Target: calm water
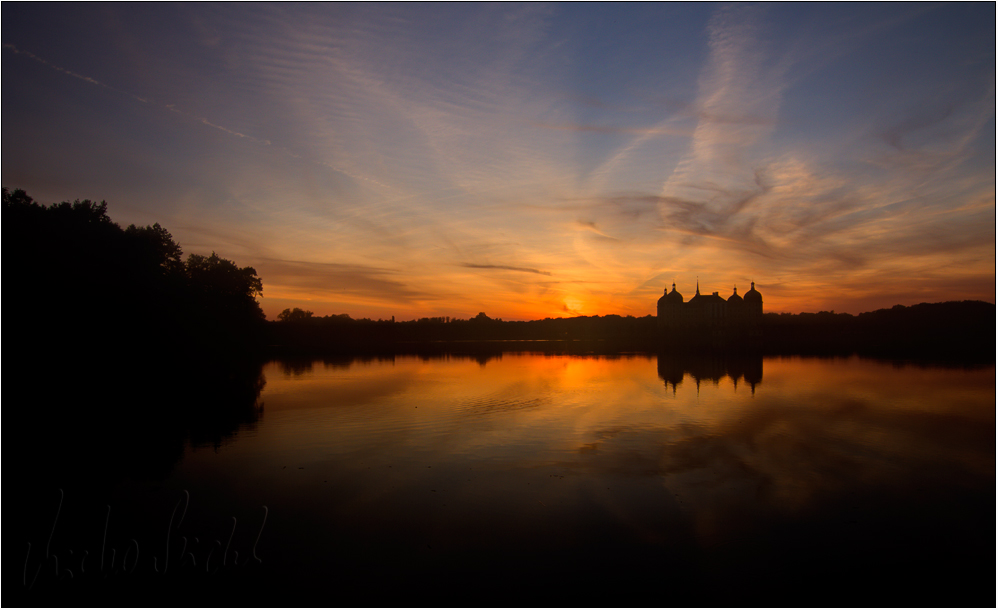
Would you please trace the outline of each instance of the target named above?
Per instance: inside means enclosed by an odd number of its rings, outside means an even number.
[[[870,360],[785,358],[669,361],[652,356],[589,357],[506,354],[499,358],[417,358],[267,364],[259,418],[219,445],[184,449],[183,458],[163,482],[133,481],[115,490],[108,546],[141,549],[138,572],[172,546],[174,571],[217,570],[221,556],[253,577],[228,581],[208,598],[189,598],[191,604],[355,605],[994,605],[995,369],[953,369],[894,365]]]

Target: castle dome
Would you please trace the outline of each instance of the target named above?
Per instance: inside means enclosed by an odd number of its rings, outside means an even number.
[[[672,286],[672,292],[667,294],[667,296],[662,298],[668,298],[667,302],[672,303],[676,303],[683,304],[683,295],[676,290],[675,282]]]
[[[727,299],[727,303],[737,303],[739,304],[743,302],[743,298],[737,294],[737,289],[735,286],[733,294]]]
[[[754,282],[751,282],[751,289],[745,294],[744,299],[745,302],[756,303],[762,303],[762,297],[760,293],[756,290]]]

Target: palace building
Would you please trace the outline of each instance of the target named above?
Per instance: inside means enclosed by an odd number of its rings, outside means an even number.
[[[657,311],[658,328],[666,334],[696,334],[703,338],[719,339],[740,337],[749,338],[758,338],[760,334],[763,309],[762,297],[752,281],[750,290],[743,297],[738,295],[736,286],[732,295],[725,299],[719,295],[716,291],[709,295],[701,294],[697,282],[696,294],[686,303],[673,282],[671,292],[666,289],[665,294],[658,300]]]

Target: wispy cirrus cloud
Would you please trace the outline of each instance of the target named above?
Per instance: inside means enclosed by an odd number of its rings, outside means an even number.
[[[13,44],[4,43],[3,48],[11,50],[13,53],[27,57],[54,70],[83,81],[114,92],[122,94],[142,103],[149,103],[148,99],[142,97],[112,86],[93,78],[62,67],[51,62],[35,54],[25,50],[19,49]]]
[[[766,286],[767,306],[799,309],[804,295],[835,294],[859,303],[878,283],[900,289],[890,278],[928,278],[941,287],[948,273],[993,288],[994,114],[993,34],[971,31],[978,10],[970,5],[857,8],[846,12],[833,6],[697,5],[674,10],[642,5],[615,14],[630,20],[626,37],[606,26],[606,8],[534,5],[261,5],[102,10],[92,21],[109,24],[100,51],[79,42],[88,36],[73,18],[35,14],[35,30],[5,35],[5,66],[24,87],[24,97],[4,96],[5,113],[35,123],[5,130],[5,142],[23,142],[24,150],[4,157],[5,174],[65,197],[102,197],[134,214],[124,222],[162,222],[189,251],[218,253],[265,271],[267,295],[315,296],[337,312],[399,314],[466,316],[482,310],[507,318],[582,313],[649,314],[665,280]],[[929,28],[944,13],[961,26],[948,33]],[[144,29],[164,16],[171,22],[170,35]],[[60,36],[38,37],[56,24]],[[84,163],[71,150],[91,151]],[[66,13],[96,13],[80,6]]]
[[[787,65],[772,56],[763,41],[764,30],[759,7],[739,5],[718,7],[707,26],[709,54],[699,79],[697,98],[693,105],[696,110],[697,123],[687,154],[674,169],[662,190],[664,196],[703,201],[716,208],[739,206],[749,192],[760,190],[754,166],[766,152],[767,137],[773,132],[785,85],[784,78]]]
[[[303,291],[325,298],[335,297],[342,301],[350,301],[357,298],[388,304],[404,304],[431,299],[433,295],[412,286],[406,279],[406,274],[400,270],[359,265],[272,259],[259,259],[255,267],[261,277],[279,278],[270,291],[279,294],[288,290]]]
[[[646,128],[588,124],[553,124],[537,123],[536,126],[545,129],[578,132],[586,132],[606,134],[655,135],[670,135],[688,137],[693,134],[690,130],[679,127],[661,126]]]
[[[467,268],[478,269],[492,269],[513,271],[551,276],[551,272],[541,270],[532,268],[512,266],[502,265],[478,264],[468,263],[462,263],[460,266]]]

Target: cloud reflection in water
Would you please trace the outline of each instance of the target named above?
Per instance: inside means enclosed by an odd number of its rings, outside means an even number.
[[[278,362],[267,366],[266,413],[254,438],[238,439],[217,454],[189,454],[177,478],[187,485],[210,485],[224,479],[233,489],[250,484],[269,497],[275,539],[307,541],[317,549],[335,545],[344,551],[330,562],[364,582],[379,570],[406,578],[480,583],[488,575],[530,579],[543,574],[603,592],[625,580],[665,572],[690,583],[701,597],[676,597],[675,604],[849,605],[860,588],[871,586],[870,605],[913,598],[887,596],[922,579],[945,584],[967,569],[982,517],[993,513],[994,449],[994,367],[974,370],[906,367],[866,360],[776,359],[681,364],[685,376],[673,384],[654,357],[580,357],[507,354],[483,364],[472,358],[408,358],[282,369]],[[471,604],[468,584],[452,590],[449,602]],[[712,590],[714,580],[729,584]]]

